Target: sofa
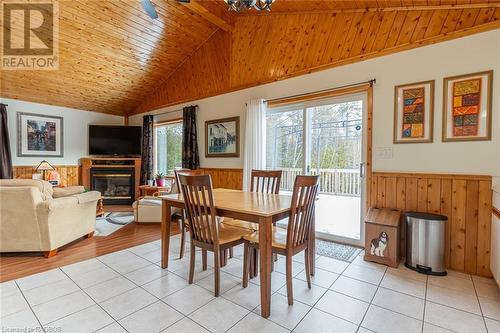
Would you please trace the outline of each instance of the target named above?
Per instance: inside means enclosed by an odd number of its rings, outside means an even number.
[[[85,192],[82,186],[61,188],[53,188],[49,182],[41,180],[21,179],[0,180],[0,252],[43,252],[46,257],[55,256],[58,248],[84,236],[91,237],[95,231],[96,213],[96,205],[101,196],[99,192],[95,191]]]

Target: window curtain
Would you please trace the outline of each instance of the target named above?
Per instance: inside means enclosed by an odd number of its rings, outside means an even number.
[[[7,117],[7,113],[6,104],[0,103],[0,165],[0,179],[12,179],[12,163],[9,139]]]
[[[183,129],[182,152],[182,168],[187,169],[196,169],[200,167],[199,156],[197,135],[197,131],[196,112],[197,106],[188,106],[183,108]]]
[[[245,139],[244,144],[245,148],[244,157],[243,182],[243,190],[246,191],[249,189],[251,180],[251,173],[252,169],[265,169],[265,153],[266,131],[266,125],[265,121],[266,117],[266,105],[264,99],[258,99],[247,102],[246,114],[245,116],[246,122]]]
[[[153,179],[153,151],[154,131],[153,127],[154,121],[154,117],[151,115],[143,116],[143,128],[142,133],[143,137],[142,142],[142,151],[141,174],[141,184],[147,184],[147,181]]]

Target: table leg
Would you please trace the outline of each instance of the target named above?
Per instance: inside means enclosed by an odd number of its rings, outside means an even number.
[[[261,303],[261,316],[265,318],[269,317],[271,308],[271,272],[272,250],[272,218],[263,218],[259,223],[259,235],[260,281]]]
[[[166,200],[162,200],[162,211],[161,234],[161,268],[168,268],[169,249],[170,235],[171,213],[171,206]]]

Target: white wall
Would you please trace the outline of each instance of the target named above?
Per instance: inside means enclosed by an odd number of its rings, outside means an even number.
[[[456,173],[500,175],[500,89],[500,29],[369,60],[264,85],[187,103],[199,105],[198,121],[201,167],[210,167],[243,168],[242,158],[204,158],[204,122],[208,120],[239,115],[241,119],[242,139],[245,127],[244,117],[245,102],[254,98],[264,98],[268,99],[324,89],[376,78],[377,82],[374,88],[373,153],[373,170],[380,171]],[[494,69],[493,120],[493,130],[492,141],[441,143],[442,107],[442,93],[444,77],[481,71]],[[434,144],[393,144],[393,119],[394,85],[416,82],[435,79]],[[393,148],[393,159],[383,159],[377,155],[377,150],[386,147]],[[185,105],[178,105],[157,110],[153,114],[178,109]],[[141,124],[142,114],[129,118],[131,124]],[[161,117],[165,119],[179,118],[180,113],[171,113]]]
[[[24,166],[37,165],[41,160],[45,159],[53,165],[78,165],[78,159],[88,155],[88,126],[91,124],[123,124],[123,117],[110,115],[105,114],[43,104],[34,103],[17,100],[2,98],[1,102],[7,104],[8,120],[8,127],[12,158],[14,166]],[[17,157],[17,112],[33,113],[63,117],[63,142],[64,146],[63,153],[64,157]]]

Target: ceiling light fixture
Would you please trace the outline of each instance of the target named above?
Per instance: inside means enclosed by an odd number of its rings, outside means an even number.
[[[259,11],[266,10],[266,11],[270,11],[272,3],[276,0],[225,0],[225,1],[228,5],[229,10],[239,12],[247,10],[254,8]]]

